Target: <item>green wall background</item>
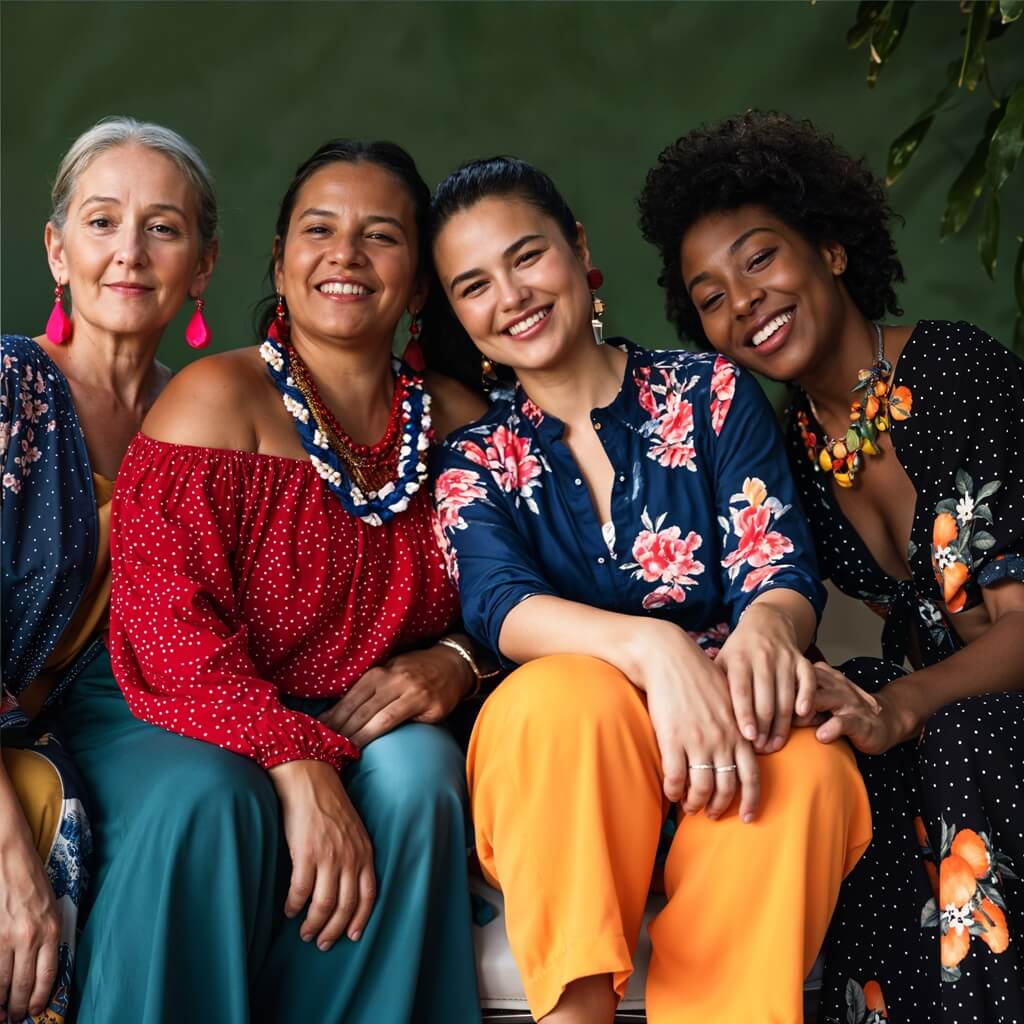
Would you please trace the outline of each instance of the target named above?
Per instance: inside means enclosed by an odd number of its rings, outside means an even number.
[[[276,206],[296,164],[324,139],[337,135],[394,139],[410,149],[431,184],[463,159],[500,152],[517,154],[550,171],[589,230],[593,254],[606,272],[607,327],[656,348],[673,343],[655,280],[656,260],[637,232],[634,203],[646,171],[664,144],[696,124],[756,105],[810,117],[881,170],[889,143],[937,93],[961,22],[955,1],[916,4],[905,42],[873,93],[864,84],[866,53],[844,47],[855,2],[525,3],[17,3],[2,3],[2,313],[4,330],[39,334],[50,308],[52,287],[41,243],[50,182],[60,155],[76,135],[104,114],[123,113],[168,124],[199,145],[216,176],[223,210],[221,259],[206,303],[217,350],[251,343],[251,306],[261,296]],[[1024,194],[1019,177],[1005,189],[998,282],[990,283],[977,260],[973,232],[939,245],[938,228],[947,187],[976,144],[978,96],[941,118],[912,166],[892,192],[895,205],[907,221],[897,237],[909,278],[901,297],[908,317],[970,319],[1009,342],[1014,314],[1009,278],[1016,236],[1024,227]],[[1023,29],[991,47],[997,80],[1004,84],[1024,71]],[[161,358],[178,368],[194,356],[182,339],[184,315],[164,340]]]

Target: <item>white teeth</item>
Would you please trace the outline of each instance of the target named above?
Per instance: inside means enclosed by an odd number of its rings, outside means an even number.
[[[523,320],[517,322],[508,328],[508,333],[514,336],[516,336],[528,330],[548,316],[550,309],[546,309],[537,312]]]
[[[780,328],[791,321],[793,317],[793,311],[788,311],[777,316],[755,333],[752,338],[752,343],[756,348],[773,335]]]
[[[340,295],[352,295],[365,296],[371,293],[369,289],[359,284],[329,281],[321,284],[318,288],[323,294]]]

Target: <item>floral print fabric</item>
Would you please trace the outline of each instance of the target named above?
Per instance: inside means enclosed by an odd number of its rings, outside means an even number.
[[[885,995],[886,1020],[938,1024],[1007,1024],[1024,1021],[1024,963],[1019,946],[1024,928],[1024,820],[1024,743],[1019,724],[1024,718],[1024,693],[1017,691],[970,698],[947,706],[929,720],[920,738],[877,757],[857,756],[872,804],[874,841],[843,886],[831,930],[822,998],[823,1021],[859,1022],[872,1019],[855,996],[859,986],[874,982]],[[925,666],[939,662],[962,648],[952,618],[981,601],[983,588],[1006,579],[1024,579],[1024,363],[970,323],[918,322],[895,368],[895,379],[914,391],[913,417],[892,423],[893,451],[915,487],[917,501],[907,556],[913,577],[900,581],[882,572],[833,500],[825,473],[816,473],[800,439],[799,420],[812,414],[802,395],[793,406],[789,435],[790,455],[824,572],[840,589],[884,614],[883,659],[859,658],[840,667],[857,684],[874,692],[900,676],[912,633]]]
[[[433,460],[437,528],[448,549],[450,569],[460,583],[465,624],[476,638],[496,651],[502,622],[510,609],[529,596],[543,593],[629,614],[650,614],[676,621],[714,655],[750,601],[771,587],[785,587],[803,594],[820,614],[823,593],[771,410],[755,380],[721,357],[680,351],[654,352],[620,341],[628,356],[622,390],[608,407],[592,410],[592,423],[614,469],[611,509],[616,547],[609,549],[589,493],[562,435],[563,424],[537,407],[520,386],[497,397],[485,418],[451,435]]]

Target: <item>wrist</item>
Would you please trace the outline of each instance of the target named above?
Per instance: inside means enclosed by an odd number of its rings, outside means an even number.
[[[643,619],[630,617],[628,628],[616,640],[615,648],[618,653],[616,665],[641,691],[647,692],[649,685],[647,674],[652,665],[652,651],[662,652],[674,648],[678,660],[685,660],[688,654],[694,653],[701,658],[705,657],[697,645],[681,628],[670,622],[659,619]]]
[[[875,695],[883,706],[883,713],[889,716],[897,728],[899,735],[905,739],[909,739],[919,733],[932,712],[927,706],[918,688],[908,682],[897,680],[886,686]]]
[[[284,802],[291,798],[298,798],[305,792],[312,791],[327,780],[328,776],[336,780],[338,776],[333,766],[326,762],[309,759],[301,759],[281,763],[269,769],[268,773],[280,799]]]
[[[476,662],[475,656],[468,639],[461,636],[446,636],[437,641],[435,647],[445,651],[449,657],[456,671],[461,672],[465,683],[461,696],[463,700],[476,696],[479,692],[483,676]]]
[[[749,605],[742,614],[732,635],[753,631],[763,634],[779,634],[798,648],[797,626],[793,618],[786,609],[766,600],[768,594]]]

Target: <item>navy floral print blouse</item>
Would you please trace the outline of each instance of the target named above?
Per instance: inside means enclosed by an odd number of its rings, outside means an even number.
[[[623,384],[612,404],[592,411],[591,419],[614,470],[610,524],[601,524],[571,451],[562,440],[563,423],[539,409],[520,386],[497,395],[484,418],[452,434],[433,456],[437,532],[445,547],[450,571],[460,585],[464,622],[473,637],[496,651],[505,615],[531,595],[555,596],[620,613],[657,616],[678,623],[713,657],[749,603],[768,588],[784,587],[804,595],[820,617],[824,602],[808,528],[802,516],[774,415],[755,379],[719,355],[681,351],[651,351],[617,338],[628,357]]]

